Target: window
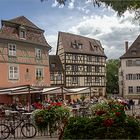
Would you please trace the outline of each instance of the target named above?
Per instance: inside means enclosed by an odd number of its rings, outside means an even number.
[[[71,45],[74,49],[78,47],[77,46],[76,39],[73,44],[71,41]]]
[[[95,83],[100,83],[100,77],[95,77]]]
[[[131,53],[132,55],[136,55],[136,50],[132,50]]]
[[[60,73],[58,73],[57,80],[61,81],[62,79],[62,74]]]
[[[136,66],[140,66],[140,60],[136,60],[135,63]]]
[[[66,71],[69,71],[70,70],[70,66],[68,65],[66,65]]]
[[[88,62],[92,62],[92,57],[91,56],[87,56],[87,60]]]
[[[72,77],[72,82],[73,84],[77,84],[78,82],[78,77]]]
[[[98,51],[98,46],[94,46],[95,50]]]
[[[140,93],[140,86],[137,86],[136,88],[136,92],[139,93]]]
[[[73,72],[77,72],[78,70],[78,66],[76,65],[72,65],[72,70]]]
[[[8,44],[8,55],[11,56],[16,56],[16,45],[14,44]]]
[[[136,74],[136,79],[139,80],[140,78],[140,74]]]
[[[82,49],[82,44],[78,44],[78,48],[81,49]]]
[[[51,70],[55,70],[56,65],[57,64],[53,63],[51,65]]]
[[[133,86],[129,86],[128,89],[128,93],[133,93]]]
[[[87,72],[92,72],[92,66],[87,66]]]
[[[37,48],[35,50],[35,54],[37,59],[41,59],[42,57],[41,49]]]
[[[87,77],[87,83],[91,83],[92,81],[92,77]]]
[[[131,74],[127,74],[126,76],[126,80],[133,80],[133,75]]]
[[[126,62],[126,66],[132,66],[133,65],[133,61],[131,60],[127,60]]]
[[[54,81],[55,79],[55,78],[54,74],[51,74],[50,77],[51,81]]]
[[[75,60],[78,60],[78,56],[73,54],[72,56],[73,58],[71,59]]]
[[[26,34],[25,30],[20,30],[20,37],[21,39],[25,39],[26,38]]]
[[[99,73],[100,71],[99,66],[95,66],[95,73]]]
[[[43,72],[43,68],[37,68],[36,71],[36,79],[38,80],[42,80],[44,75]]]
[[[18,80],[19,78],[19,71],[18,66],[11,66],[13,65],[9,66],[9,79],[12,80]]]
[[[99,57],[97,55],[95,58],[95,62],[99,62]]]

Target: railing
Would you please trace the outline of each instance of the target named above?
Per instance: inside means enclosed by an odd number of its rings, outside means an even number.
[[[11,129],[11,125],[13,128],[15,127],[19,124],[20,120],[20,118],[19,114],[15,114],[14,113],[7,115],[3,114],[0,116],[0,140],[2,137],[2,133],[1,131],[3,126],[1,124],[5,124],[6,125]],[[23,124],[22,122],[20,126],[16,128],[14,133],[10,132],[10,137],[9,135],[8,139],[14,139],[12,138],[17,139],[24,139],[22,138],[26,139],[25,138],[22,134],[21,132],[21,128]],[[37,132],[35,137],[39,137],[46,136],[50,137],[49,130],[49,128],[45,131],[42,132],[40,131],[36,128]],[[24,119],[25,122],[29,122],[32,123],[32,118],[31,118],[28,116],[25,118]],[[50,136],[52,137],[58,137],[58,132],[54,132],[56,133],[52,133],[54,134]],[[30,135],[32,135],[33,131],[32,129],[30,132]],[[32,139],[34,139],[33,137]]]

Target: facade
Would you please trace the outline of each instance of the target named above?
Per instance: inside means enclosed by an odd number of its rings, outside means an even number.
[[[105,95],[106,87],[106,57],[104,53],[104,50],[101,45],[100,41],[78,35],[71,34],[69,33],[59,32],[58,39],[57,50],[56,54],[59,55],[64,71],[64,87],[69,88],[87,87],[91,87],[91,94],[96,95]]]
[[[63,69],[62,64],[58,55],[49,55],[50,69],[50,82],[51,86],[60,86],[58,87],[63,86],[64,86],[63,83],[64,85],[63,78]]]
[[[137,37],[137,38],[129,48],[128,47],[128,42],[125,43],[125,46],[126,50],[125,54],[120,57],[121,62],[121,66],[119,70],[119,89],[120,95],[121,95],[126,98],[132,98],[138,103],[140,100],[140,36]]]
[[[21,16],[10,20],[2,20],[1,25],[2,23],[2,26],[0,30],[0,88],[16,86],[25,85],[30,84],[28,85],[37,86],[50,86],[50,82],[49,61],[49,57],[48,53],[51,48],[47,42],[43,34],[44,32],[45,31],[39,28],[25,17]]]

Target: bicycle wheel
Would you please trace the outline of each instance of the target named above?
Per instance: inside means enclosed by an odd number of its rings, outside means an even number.
[[[33,124],[29,123],[26,123],[22,126],[21,131],[23,136],[27,138],[31,138],[35,136],[37,132],[36,128]]]
[[[0,124],[0,140],[5,139],[7,139],[8,138],[10,134],[10,130],[8,126],[4,124]]]

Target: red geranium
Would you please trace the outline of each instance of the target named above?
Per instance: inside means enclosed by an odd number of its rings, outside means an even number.
[[[121,114],[120,112],[116,112],[115,114],[118,118]]]
[[[106,111],[102,110],[98,110],[100,111],[96,111],[96,114],[100,116],[106,113]]]
[[[107,119],[105,120],[104,120],[103,124],[105,125],[103,126],[109,127],[113,125],[114,124],[114,120],[112,119]]]

